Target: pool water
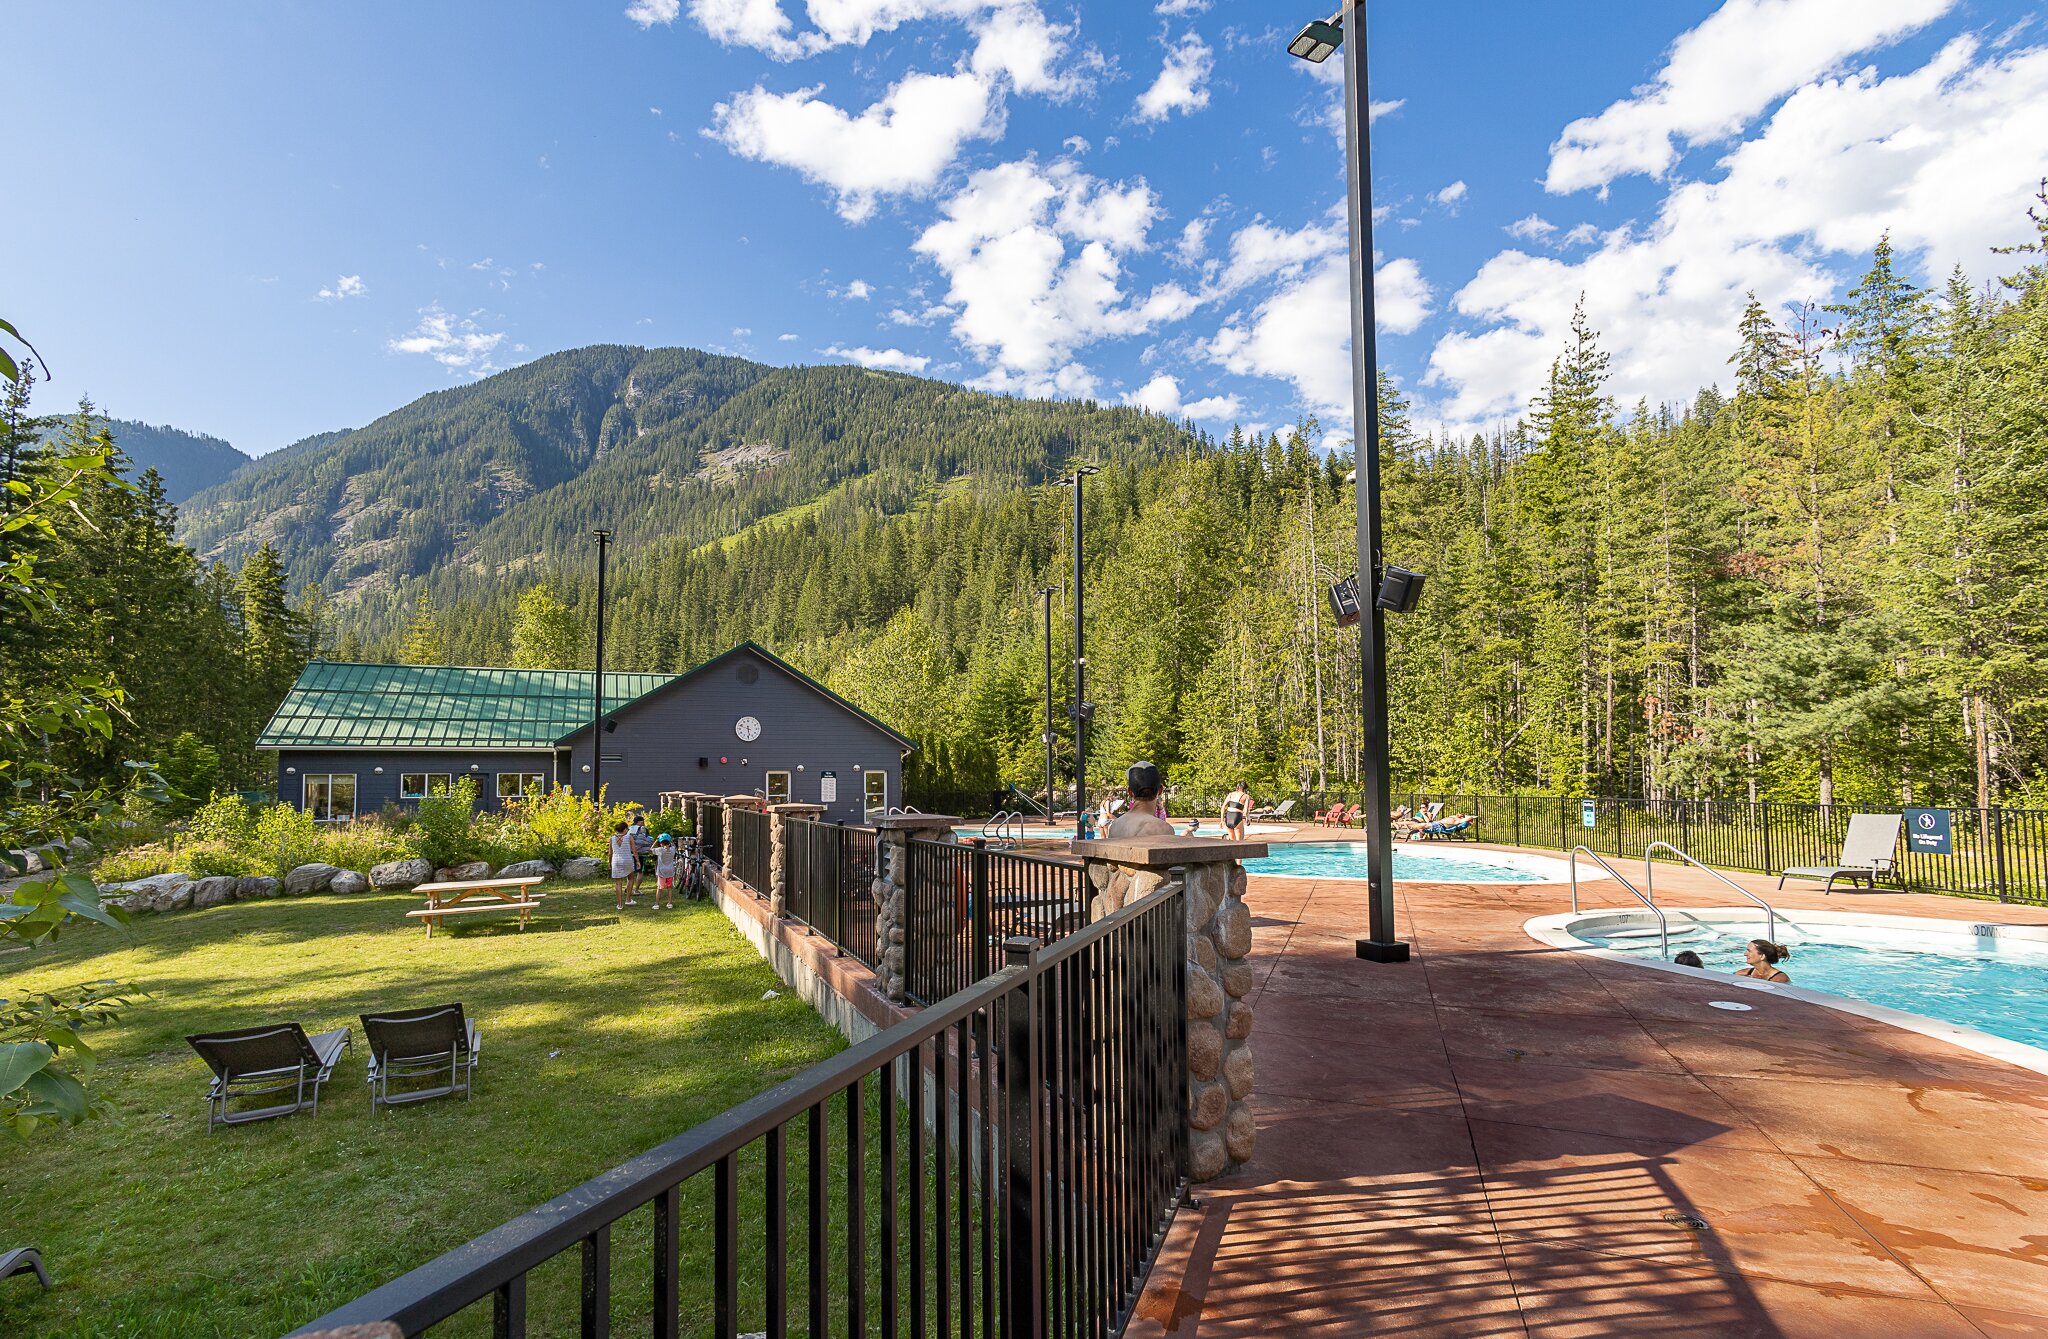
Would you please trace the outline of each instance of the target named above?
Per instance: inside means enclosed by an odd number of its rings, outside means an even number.
[[[1562,863],[1498,853],[1419,846],[1396,845],[1393,858],[1396,881],[1476,883],[1527,883],[1559,881],[1560,874],[1542,866]],[[1275,843],[1266,857],[1244,861],[1245,869],[1252,874],[1296,878],[1368,878],[1367,842]]]
[[[1777,939],[1792,950],[1792,957],[1780,965],[1794,984],[1959,1024],[2025,1044],[2048,1049],[2048,944],[2009,940],[1977,949],[1960,935],[1927,936],[1918,947],[1883,941],[1900,937],[1894,932],[1859,932],[1858,927],[1817,924],[1801,928],[1780,918]],[[1711,970],[1732,972],[1745,965],[1743,953],[1748,939],[1765,936],[1763,922],[1698,925],[1673,917],[1670,952],[1692,949]],[[1613,931],[1574,931],[1585,940],[1620,952],[1655,957],[1660,953],[1657,937],[1616,936]]]

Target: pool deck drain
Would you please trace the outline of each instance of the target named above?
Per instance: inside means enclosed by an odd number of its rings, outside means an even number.
[[[1362,883],[1253,877],[1248,896],[1255,918],[1258,1156],[1239,1174],[1202,1188],[1200,1207],[1179,1214],[1127,1335],[1678,1336],[2048,1336],[2048,1078],[1893,1027],[1785,998],[1759,997],[1747,1014],[1709,1007],[1727,988],[1538,945],[1521,932],[1526,917],[1569,909],[1568,889],[1545,884],[1399,886],[1399,930],[1416,948],[1409,965],[1371,965],[1352,956],[1366,908]],[[1845,907],[1970,922],[2048,923],[2048,910],[1909,894],[1819,895],[1742,879],[1784,908]],[[1726,905],[1703,876],[1659,874],[1659,899],[1692,906]],[[1627,897],[1582,895],[1582,904],[1621,907]]]

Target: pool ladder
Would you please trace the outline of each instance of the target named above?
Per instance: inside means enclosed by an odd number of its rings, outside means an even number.
[[[1667,851],[1682,861],[1706,873],[1764,910],[1767,918],[1767,938],[1775,940],[1775,910],[1763,897],[1742,887],[1721,873],[1668,842],[1658,841],[1649,844],[1645,851],[1645,890],[1639,890],[1601,856],[1584,845],[1575,846],[1569,855],[1573,914],[1579,913],[1577,860],[1581,852],[1597,864],[1658,918],[1660,950],[1666,961],[1670,958],[1668,917],[1654,902],[1654,854],[1660,850]]]

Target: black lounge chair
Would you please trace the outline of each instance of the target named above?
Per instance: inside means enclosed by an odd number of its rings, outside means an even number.
[[[237,1124],[292,1114],[304,1110],[317,1111],[320,1087],[330,1078],[334,1067],[352,1039],[347,1027],[311,1036],[296,1022],[219,1033],[188,1036],[187,1040],[216,1076],[207,1092],[209,1133],[219,1124]],[[291,1101],[231,1111],[228,1104],[235,1100],[278,1096],[290,1093]]]
[[[369,1066],[373,1113],[380,1106],[404,1104],[460,1093],[468,1100],[480,1052],[480,1035],[474,1022],[466,1020],[460,1003],[449,1005],[360,1016],[370,1051]],[[446,1082],[433,1086],[392,1091],[392,1081],[445,1077]]]
[[[39,1253],[35,1248],[25,1247],[0,1252],[0,1280],[18,1273],[32,1272],[44,1290],[48,1290],[52,1283]]]

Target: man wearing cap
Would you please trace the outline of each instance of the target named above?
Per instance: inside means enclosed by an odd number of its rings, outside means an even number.
[[[1149,761],[1138,761],[1127,769],[1126,780],[1130,808],[1110,822],[1103,835],[1111,839],[1176,835],[1174,829],[1164,815],[1163,777],[1158,767]]]

